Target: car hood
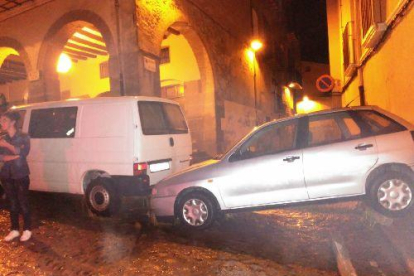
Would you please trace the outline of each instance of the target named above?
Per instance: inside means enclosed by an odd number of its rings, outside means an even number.
[[[199,180],[205,179],[213,176],[213,172],[216,164],[221,161],[217,160],[208,160],[201,163],[196,164],[169,176],[158,183],[157,186],[158,187],[177,184]]]

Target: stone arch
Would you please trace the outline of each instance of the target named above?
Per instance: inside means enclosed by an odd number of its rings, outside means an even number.
[[[4,47],[11,48],[17,51],[19,54],[24,63],[26,70],[29,75],[32,70],[33,70],[32,63],[30,60],[29,56],[25,49],[20,42],[15,39],[8,37],[0,37],[0,47]]]
[[[110,57],[109,64],[109,70],[111,85],[111,90],[119,91],[119,65],[117,61],[119,56],[115,41],[111,31],[104,19],[94,12],[87,10],[74,10],[63,15],[52,24],[44,38],[40,50],[37,65],[38,68],[41,72],[44,83],[45,96],[45,100],[53,100],[57,99],[57,95],[58,85],[56,69],[56,62],[64,46],[70,37],[76,32],[77,28],[85,24],[91,24],[100,32],[104,40]]]
[[[185,21],[175,21],[166,31],[167,35],[172,32],[183,36],[190,46],[196,60],[200,75],[200,91],[203,96],[200,98],[203,102],[204,106],[203,122],[197,122],[196,126],[203,125],[202,135],[203,142],[197,150],[205,152],[210,155],[216,154],[217,150],[216,142],[217,136],[216,124],[215,97],[216,99],[215,90],[215,81],[213,69],[210,57],[204,42],[195,29],[190,24]],[[191,121],[192,120],[191,115],[187,114],[187,118]]]

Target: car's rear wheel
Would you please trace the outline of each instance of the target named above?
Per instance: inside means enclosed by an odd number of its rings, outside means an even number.
[[[369,192],[370,200],[374,208],[381,213],[387,216],[400,216],[410,212],[414,205],[414,179],[412,175],[404,171],[397,172],[393,171],[385,171],[384,173],[380,174],[372,180]]]
[[[178,216],[181,222],[185,227],[193,229],[205,229],[211,226],[215,219],[217,210],[215,205],[213,201],[210,197],[205,195],[201,193],[190,193],[192,194],[185,195],[180,201],[177,212],[178,212]]]
[[[87,189],[86,194],[86,201],[90,211],[96,215],[106,217],[116,214],[119,208],[120,202],[119,198],[113,186],[112,182],[104,178],[97,178],[91,182]]]

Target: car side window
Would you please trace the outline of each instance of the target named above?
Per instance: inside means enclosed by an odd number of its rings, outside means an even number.
[[[368,131],[370,135],[379,135],[393,133],[403,131],[407,129],[393,120],[375,111],[371,110],[360,110],[355,112],[362,122],[366,126]]]
[[[338,113],[319,115],[311,116],[309,119],[308,146],[317,146],[329,144],[344,141],[361,138],[362,132],[358,125],[350,115],[346,112],[338,112]]]
[[[297,119],[292,121],[284,122],[274,124],[263,129],[256,133],[246,142],[241,146],[240,153],[240,159],[246,159],[259,157],[261,156],[279,153],[285,151],[292,150],[296,147]]]

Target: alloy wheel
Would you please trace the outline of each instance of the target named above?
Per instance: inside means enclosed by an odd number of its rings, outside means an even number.
[[[379,186],[378,191],[377,198],[378,196],[378,202],[386,209],[392,211],[397,211],[402,210],[406,208],[410,205],[413,196],[412,193],[413,192],[408,184],[403,181],[399,179],[392,179],[384,182]]]
[[[183,217],[186,222],[187,223],[192,226],[199,226],[203,225],[206,221],[208,217],[209,213],[208,212],[208,208],[205,202],[199,199],[188,199],[183,206]]]

